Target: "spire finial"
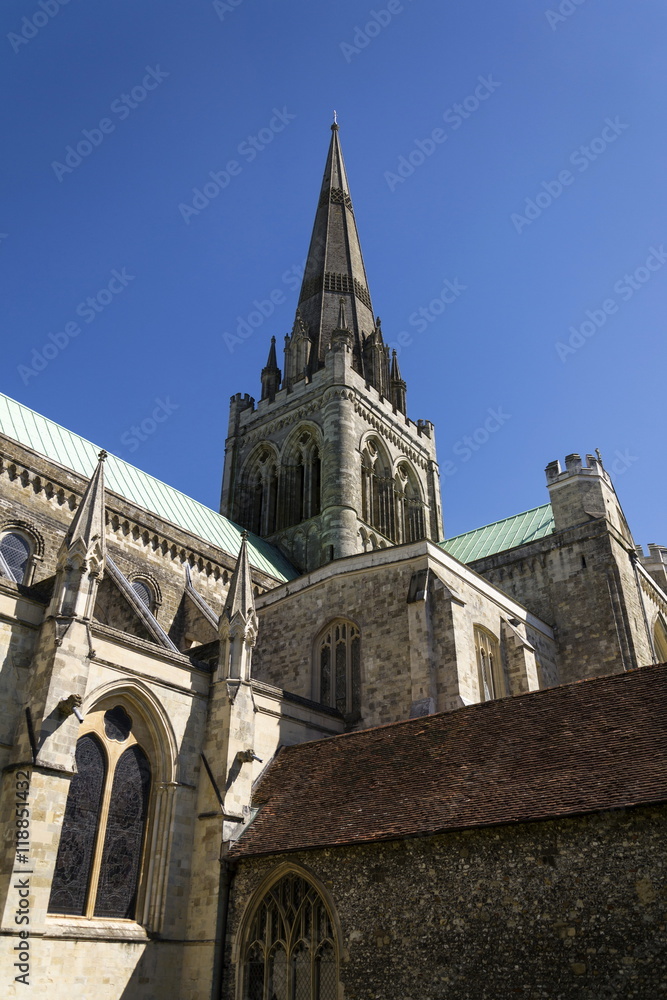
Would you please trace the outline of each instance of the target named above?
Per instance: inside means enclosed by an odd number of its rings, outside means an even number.
[[[241,535],[241,543],[235,567],[232,576],[222,617],[226,617],[230,621],[239,611],[243,617],[247,621],[254,612],[254,597],[248,551],[248,533],[245,529]]]
[[[261,400],[269,399],[273,403],[276,393],[280,389],[281,379],[281,373],[277,364],[276,347],[276,338],[272,335],[266,366],[262,369],[261,376],[262,391]]]
[[[347,330],[347,325],[345,311],[345,299],[341,296],[339,299],[339,307],[338,324],[337,329],[342,330]]]
[[[101,463],[102,462],[108,457],[108,452],[107,454],[106,450],[102,449],[99,453],[98,455],[98,459]]]
[[[333,123],[331,127],[332,131],[336,131],[340,128],[339,127],[337,119],[337,112],[335,109],[333,112]]]

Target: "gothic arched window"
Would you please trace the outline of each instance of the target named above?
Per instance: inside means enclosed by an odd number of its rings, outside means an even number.
[[[377,439],[368,440],[362,454],[362,503],[363,519],[371,526],[375,528],[392,541],[396,541],[396,524],[394,498],[394,484],[391,474],[389,458],[386,451]]]
[[[141,725],[137,725],[121,704],[112,708],[87,715],[83,725],[89,729],[78,740],[76,752],[76,772],[71,783],[66,806],[48,909],[50,913],[80,916],[133,919],[135,914],[151,786],[151,766],[135,732],[141,737]]]
[[[344,619],[337,619],[325,628],[316,645],[317,652],[316,675],[319,683],[318,698],[319,702],[330,707],[336,708],[346,717],[353,719],[359,716],[361,701],[360,632],[356,625]]]
[[[397,533],[397,542],[412,542],[425,537],[425,529],[424,506],[418,481],[414,472],[407,463],[403,462],[398,466],[395,482]]]
[[[26,582],[33,552],[33,546],[30,540],[23,532],[9,531],[2,535],[0,539],[0,557],[2,564],[3,574],[21,585]]]
[[[307,428],[302,430],[286,449],[282,464],[279,526],[284,528],[297,524],[319,514],[321,507],[321,462],[319,448],[313,432]]]
[[[480,626],[474,626],[474,637],[479,679],[479,684],[481,700],[487,701],[504,696],[505,692],[502,677],[499,643],[493,634]]]
[[[270,888],[255,907],[244,936],[241,955],[242,975],[241,997],[245,1000],[337,1000],[337,949],[332,918],[323,898],[314,885],[297,873],[288,873]]]
[[[243,478],[243,491],[244,501],[240,515],[240,521],[253,533],[263,536],[271,535],[276,529],[278,474],[276,456],[271,449],[265,448],[255,455],[245,470]]]

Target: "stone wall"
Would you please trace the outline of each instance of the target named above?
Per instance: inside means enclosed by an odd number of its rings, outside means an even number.
[[[370,525],[364,518],[362,495],[362,452],[371,437],[380,441],[388,463],[387,477],[392,480],[401,461],[408,462],[418,481],[425,506],[425,535],[437,541],[443,536],[439,477],[432,424],[423,421],[413,423],[352,368],[352,352],[340,344],[326,354],[325,367],[314,373],[311,381],[302,380],[257,404],[248,395],[232,397],[222,494],[222,513],[243,524],[249,515],[244,497],[245,478],[263,450],[277,480],[278,529],[267,536],[305,573],[331,560],[390,544],[378,524]],[[317,443],[321,465],[321,512],[295,525],[285,521],[285,511],[293,508],[288,465],[294,442],[301,432],[311,434]],[[267,488],[264,507],[271,504]]]
[[[557,641],[559,682],[564,683],[592,676],[600,676],[652,662],[653,657],[648,638],[642,605],[627,543],[603,517],[556,533],[540,540],[475,561],[471,566],[488,580],[527,606],[554,627]]]
[[[259,884],[280,861],[302,866],[324,886],[333,900],[341,925],[340,998],[347,1000],[508,1000],[513,996],[536,1000],[601,1000],[604,996],[647,1000],[663,996],[667,979],[666,914],[667,894],[667,811],[664,805],[510,826],[486,828],[351,847],[341,847],[239,861],[233,881],[226,963],[225,1000],[236,998],[234,956],[245,910]]]
[[[454,559],[428,543],[420,542],[334,563],[259,598],[258,605],[260,628],[253,660],[253,676],[309,699],[316,695],[316,641],[324,627],[336,617],[350,618],[361,631],[361,717],[355,729],[406,719],[411,714],[450,710],[481,700],[474,640],[474,625],[483,626],[499,639],[506,661],[500,696],[517,694],[546,685],[538,675],[534,650],[526,647],[535,645],[549,685],[556,674],[554,641],[549,629]],[[412,581],[421,573],[428,582],[426,591],[408,600]],[[503,621],[516,617],[520,624],[510,643],[503,631]],[[518,640],[525,641],[521,655],[511,652]]]

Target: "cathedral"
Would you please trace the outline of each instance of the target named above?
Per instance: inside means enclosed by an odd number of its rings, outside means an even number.
[[[600,453],[548,462],[544,505],[449,539],[444,536],[434,425],[409,416],[409,389],[373,308],[339,136],[334,122],[293,328],[280,346],[272,336],[257,398],[241,391],[231,398],[219,514],[5,395],[0,397],[0,672],[2,996],[89,1000],[465,1000],[660,997],[667,981],[665,835],[667,780],[667,546],[637,547]]]

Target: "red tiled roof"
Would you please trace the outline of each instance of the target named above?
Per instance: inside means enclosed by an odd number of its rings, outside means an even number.
[[[354,844],[457,829],[541,819],[667,800],[667,665],[643,667],[623,674],[599,678],[286,748],[280,752],[257,786],[254,804],[260,807],[258,815],[229,853],[231,858],[343,844]]]

